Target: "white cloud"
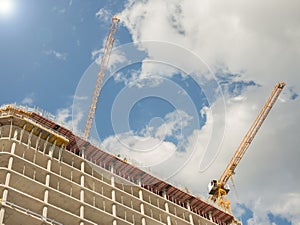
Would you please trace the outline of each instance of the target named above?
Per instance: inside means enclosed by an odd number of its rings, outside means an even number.
[[[247,131],[274,84],[278,81],[283,80],[287,82],[288,86],[273,109],[239,166],[235,178],[241,202],[255,212],[251,223],[260,224],[269,224],[267,213],[271,211],[289,219],[295,224],[300,224],[299,207],[292,198],[299,198],[299,191],[294,188],[300,185],[298,177],[300,156],[297,146],[299,146],[299,127],[300,119],[298,113],[300,109],[299,99],[291,100],[299,90],[300,52],[299,40],[300,36],[300,16],[299,12],[300,2],[296,0],[287,1],[281,0],[275,2],[270,0],[262,2],[257,0],[245,0],[237,2],[232,0],[223,2],[215,0],[186,1],[176,0],[167,1],[149,0],[147,1],[129,1],[125,8],[119,16],[132,35],[133,41],[139,43],[146,40],[152,40],[166,42],[171,42],[191,50],[200,56],[210,65],[224,64],[231,72],[244,71],[239,80],[251,80],[263,86],[249,89],[240,96],[227,100],[226,129],[224,140],[221,151],[214,164],[202,173],[197,173],[199,162],[206,147],[203,143],[207,140],[214,143],[214,138],[209,136],[209,123],[200,130],[195,130],[191,139],[201,136],[196,147],[198,149],[190,163],[186,167],[176,178],[180,183],[185,183],[193,190],[197,190],[204,194],[207,182],[211,179],[219,176],[233,154],[235,149]],[[188,58],[177,52],[168,51],[148,45],[143,45],[138,47],[147,51],[149,59],[166,58],[172,58],[174,65],[188,64]],[[151,66],[147,68],[143,63],[144,69],[135,78],[139,78],[140,74],[153,74]],[[221,120],[214,115],[213,123],[218,125]],[[172,72],[165,71],[165,76],[171,76]],[[235,202],[231,193],[230,198]],[[254,199],[260,199],[257,203]],[[288,88],[295,86],[292,90]]]
[[[138,87],[142,88],[148,85],[156,86],[160,84],[164,81],[163,77],[171,77],[175,74],[180,72],[175,68],[169,65],[159,62],[151,62],[151,60],[147,58],[145,58],[142,63],[141,69],[136,77],[132,79]]]
[[[265,210],[261,210],[263,206],[262,201],[263,200],[259,198],[254,201],[254,206],[252,206],[253,213],[253,217],[247,220],[247,224],[250,225],[273,225],[269,220],[268,216]]]
[[[49,56],[53,56],[59,60],[61,60],[65,61],[67,58],[67,54],[62,52],[60,52],[53,50],[46,50],[48,51],[44,51],[44,55],[45,54]]]
[[[130,159],[134,159],[141,163],[143,166],[148,167],[154,166],[161,163],[169,158],[174,154],[176,150],[176,146],[172,142],[164,141],[158,138],[141,136],[134,135],[133,133],[129,132],[130,133],[117,134],[119,135],[109,137],[105,139],[102,143],[103,147],[108,150],[116,154],[120,154],[123,157]]]
[[[58,109],[55,115],[57,121],[63,125],[70,129],[75,133],[79,135],[81,135],[82,131],[79,126],[82,121],[84,114],[83,110],[80,110],[77,106],[76,109],[78,110],[74,111],[74,109],[72,106],[68,106],[70,107],[62,108]],[[78,97],[77,100],[85,101],[87,99],[83,97]]]
[[[92,54],[91,52],[93,60],[95,57],[97,61],[96,61],[99,65],[101,62],[101,57],[97,57],[100,55],[98,54],[103,54],[103,49],[101,49],[97,50],[92,51]]]
[[[275,213],[280,215],[284,215],[288,218],[292,218],[290,219],[295,223],[293,224],[299,225],[300,223],[300,218],[299,214],[300,210],[300,203],[299,201],[300,197],[300,193],[294,192],[295,193],[291,192],[292,193],[288,193],[280,195],[279,201],[277,202],[272,210]]]
[[[174,143],[165,140],[166,137],[173,137],[179,141],[182,137],[181,133],[182,129],[189,125],[190,120],[191,121],[192,117],[185,112],[180,110],[176,110],[167,114],[164,118],[154,118],[150,121],[148,126],[144,129],[135,133],[131,131],[114,135],[107,138],[102,142],[103,149],[107,149],[115,154],[119,154],[127,158],[131,158],[137,160],[143,165],[147,167],[152,167],[152,169],[156,166],[168,160],[175,154],[178,149]]]
[[[164,123],[157,127],[151,127],[154,132],[154,135],[156,138],[165,139],[163,138],[168,137],[172,136],[177,138],[177,139],[181,138],[182,133],[182,129],[188,126],[192,119],[192,116],[189,115],[185,112],[181,110],[177,110],[167,114],[164,118]]]
[[[56,115],[56,119],[61,122],[67,123],[71,118],[71,113],[69,108],[60,108],[62,109],[58,109]]]
[[[127,59],[123,52],[117,49],[115,49],[115,50],[111,52],[108,64],[107,66],[109,71],[110,70],[112,71],[120,64],[126,63]],[[102,58],[103,52],[104,51],[103,48],[101,49],[92,51],[92,58],[95,59],[96,57],[96,63],[99,65],[101,65]]]
[[[96,17],[97,17],[102,21],[109,22],[111,20],[112,16],[113,16],[111,11],[104,8],[102,8],[96,13]]]
[[[21,101],[21,104],[28,105],[32,105],[34,102],[35,98],[35,94],[33,93],[32,93],[28,95]]]
[[[191,50],[203,58],[208,64],[213,65],[220,62],[229,67],[231,71],[238,71],[245,70],[247,77],[263,84],[283,79],[291,83],[291,78],[295,78],[300,66],[296,59],[300,58],[300,49],[298,43],[300,33],[300,29],[296,21],[300,21],[300,16],[296,9],[300,7],[299,1],[295,0],[287,2],[282,0],[275,3],[270,0],[264,2],[263,4],[259,1],[245,1],[237,3],[233,0],[222,2],[216,0],[210,1],[205,0],[199,1],[186,1],[176,0],[163,2],[156,0],[151,0],[147,1],[136,1],[128,3],[125,9],[119,15],[122,21],[128,28],[132,35],[133,41],[149,40],[162,41],[175,43]],[[148,52],[150,56],[155,58],[160,54],[168,54],[170,57],[177,56],[178,66],[185,59],[175,52],[164,52],[159,49],[154,49],[148,46],[143,46]],[[289,76],[283,75],[289,73]]]

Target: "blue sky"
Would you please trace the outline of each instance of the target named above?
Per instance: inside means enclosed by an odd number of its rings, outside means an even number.
[[[178,0],[163,2],[154,0],[144,1],[124,1],[64,0],[60,1],[42,0],[10,0],[13,6],[10,14],[0,9],[0,70],[1,76],[0,105],[14,102],[31,106],[38,106],[56,115],[59,120],[72,126],[75,132],[82,132],[99,65],[94,61],[100,57],[109,28],[111,16],[117,14],[121,19],[109,68],[101,95],[91,139],[101,142],[101,147],[114,154],[120,154],[149,167],[154,174],[179,185],[188,187],[191,191],[206,197],[206,185],[211,178],[217,178],[225,167],[231,156],[276,82],[283,80],[287,82],[286,88],[264,125],[247,157],[241,164],[235,177],[240,198],[236,198],[234,192],[230,193],[235,214],[246,224],[300,224],[299,191],[292,188],[298,186],[299,152],[295,147],[299,143],[299,99],[300,81],[298,77],[300,53],[299,46],[300,20],[297,10],[299,3],[294,0],[287,4],[281,0],[274,4],[271,0],[262,4],[257,1],[245,1],[243,5],[230,1],[194,1],[182,2]],[[291,185],[278,185],[278,177]],[[272,163],[266,163],[270,158]]]
[[[7,83],[1,93],[5,93],[13,87],[18,92],[13,92],[9,95],[1,95],[1,102],[21,102],[25,96],[31,96],[34,100],[36,104],[54,113],[57,108],[64,107],[68,101],[71,102],[77,84],[81,76],[89,64],[93,61],[91,53],[92,51],[100,48],[105,37],[108,31],[108,24],[98,19],[95,15],[98,10],[106,5],[107,6],[105,2],[85,1],[73,3],[68,1],[59,1],[54,4],[53,1],[14,1],[15,9],[14,15],[9,18],[1,18],[0,24],[1,28],[1,63],[3,83]],[[121,36],[126,36],[126,33],[120,29]],[[117,9],[116,4],[112,8]]]

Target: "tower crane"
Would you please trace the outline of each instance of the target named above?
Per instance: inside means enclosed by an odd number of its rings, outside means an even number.
[[[87,119],[84,131],[84,136],[87,140],[89,137],[92,125],[95,115],[99,97],[102,89],[103,81],[108,64],[112,48],[114,43],[115,37],[120,19],[115,16],[112,19],[111,25],[110,27],[110,31],[108,35],[104,49],[103,55],[101,60],[100,69],[97,77],[96,84],[93,95],[92,100],[90,105]]]
[[[235,170],[254,138],[278,98],[281,92],[285,85],[285,82],[279,82],[274,88],[271,94],[263,107],[245,136],[236,151],[234,155],[228,164],[226,168],[219,179],[220,180],[213,180],[209,183],[208,187],[210,196],[210,200],[211,200],[221,207],[227,211],[231,212],[230,202],[227,195],[230,190],[229,186],[227,183],[229,179],[232,179],[232,177],[235,173]]]

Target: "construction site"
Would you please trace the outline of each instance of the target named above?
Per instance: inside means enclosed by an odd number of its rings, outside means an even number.
[[[150,174],[123,159],[93,145],[89,140],[91,130],[103,82],[118,26],[119,18],[113,17],[108,37],[105,45],[96,85],[90,106],[83,136],[78,135],[60,123],[52,116],[36,108],[26,107],[15,104],[1,105],[0,112],[0,195],[1,200],[0,219],[0,225],[29,224],[33,225],[48,224],[67,225],[71,224],[86,225],[94,224],[115,225],[131,224],[142,225],[211,225],[215,224],[224,225],[234,225],[241,224],[233,214],[228,196],[230,189],[227,183],[231,178],[249,146],[278,98],[286,83],[281,82],[276,85],[258,115],[222,174],[218,180],[213,180],[208,184],[209,199],[196,196]]]

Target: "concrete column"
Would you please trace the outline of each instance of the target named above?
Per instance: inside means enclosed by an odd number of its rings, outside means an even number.
[[[141,214],[145,215],[143,214],[145,214],[144,209],[144,205],[142,201],[143,201],[143,193],[141,189],[139,189],[139,198],[141,201],[140,206],[140,210]]]
[[[44,218],[47,218],[47,214],[48,208],[47,206],[49,197],[49,192],[47,188],[44,193],[44,203],[43,210],[42,214]],[[46,178],[45,183],[46,187],[49,187],[50,181],[50,174],[48,174],[50,173],[46,174]],[[51,161],[49,158],[47,165],[47,170],[50,171],[51,165]]]
[[[83,202],[84,202],[84,190],[80,190],[80,201]]]
[[[145,213],[144,208],[144,204],[142,202],[140,205],[140,211],[143,216]]]
[[[81,163],[81,172],[84,173],[85,162],[83,160]]]
[[[12,129],[12,121],[13,119],[11,117],[11,121],[9,122],[11,122],[10,127],[9,134],[9,138],[11,141]]]
[[[111,197],[113,202],[114,201],[115,203],[116,199],[116,194],[114,188],[111,192]],[[114,203],[112,206],[112,214],[115,218],[116,216],[116,209],[117,211],[116,206]],[[117,224],[117,221],[115,220],[114,219],[113,224]]]
[[[209,220],[212,221],[213,221],[212,216],[212,211],[209,211],[208,214],[209,216]]]
[[[34,128],[33,128],[30,133],[28,139],[28,148],[31,147],[31,141],[33,133]]]
[[[2,222],[4,222],[5,208],[2,206],[0,210],[0,223],[1,225],[5,223]]]
[[[8,170],[11,170],[12,168],[13,161],[13,157],[11,156],[10,156],[8,164]]]
[[[82,204],[81,203],[80,210],[80,218],[83,219],[84,219],[84,204],[83,206],[84,200],[84,190],[85,182],[84,173],[83,175],[85,168],[85,163],[83,160],[81,163],[81,172],[82,172],[80,180],[80,184],[82,188],[81,187],[80,194],[80,200]],[[84,225],[84,222],[81,222],[80,225]]]
[[[9,172],[7,172],[5,181],[5,185],[8,186],[9,186],[10,178],[11,177],[11,173]],[[12,169],[13,161],[13,156],[10,156],[8,164],[8,171],[10,171]],[[11,154],[14,154],[15,153],[16,143],[14,143],[16,142],[12,143],[11,150]]]
[[[49,140],[49,136],[51,135],[48,135],[46,141],[45,140],[43,148],[43,152],[44,154]]]
[[[40,132],[38,138],[36,142],[36,149],[39,149],[39,145],[42,133],[43,132]]]
[[[48,157],[47,164],[47,169],[48,173],[46,175],[45,182],[46,190],[45,188],[44,195],[44,204],[43,208],[42,215],[44,218],[47,218],[48,210],[48,205],[47,207],[49,196],[49,189],[48,191],[47,187],[49,187],[50,183],[50,175],[52,160],[49,158]],[[49,155],[51,156],[52,153],[50,149]]]
[[[13,139],[17,140],[18,132],[17,128],[14,132]]]
[[[48,187],[50,184],[50,174],[46,174],[46,178],[45,185]]]
[[[165,202],[165,210],[168,214],[169,213],[169,209],[168,204],[169,203]]]
[[[6,203],[8,194],[8,190],[6,189],[4,189],[1,202],[1,205],[4,205]],[[0,224],[3,224],[4,220],[5,208],[3,207],[1,207],[0,212]],[[11,175],[11,173],[10,172],[7,172],[5,180],[5,185],[8,186],[9,186]],[[8,171],[10,171],[12,169],[13,161],[13,156],[10,156],[8,164]],[[14,142],[11,147],[11,153],[13,154],[15,153],[16,143]],[[14,136],[17,135],[17,131],[16,130]]]
[[[81,151],[81,157],[84,158],[85,158],[85,146]]]
[[[26,127],[27,124],[25,124],[22,129],[21,132],[20,136],[19,143],[21,143],[23,137]]]
[[[195,225],[194,224],[193,218],[191,213],[189,213],[189,220],[191,225]],[[187,208],[190,212],[191,210],[190,204],[188,201],[187,206]]]
[[[114,188],[115,186],[115,178],[112,174],[111,179],[111,184]]]
[[[84,187],[85,179],[83,178],[85,178],[83,174],[81,176],[80,182],[82,187]]]
[[[140,211],[142,215],[145,215],[145,211],[143,201],[143,192],[141,188],[140,187],[139,192],[139,199],[141,200],[140,207]],[[142,217],[142,225],[146,225],[146,221],[145,218]],[[138,185],[141,187],[142,185],[141,178],[139,178],[138,181]]]
[[[48,159],[47,164],[47,171],[51,171],[51,159]]]
[[[47,188],[44,193],[44,200],[43,213],[43,217],[46,218],[47,218],[48,207],[47,207],[49,196],[49,192]],[[48,173],[46,176],[46,180],[45,184],[48,188],[49,187],[50,181],[50,176]]]
[[[165,210],[168,214],[169,212],[169,206],[168,205],[166,192],[164,190],[163,195],[163,196],[166,200],[165,205],[164,203],[165,207]],[[167,215],[167,225],[171,225],[171,219],[169,215]]]
[[[5,204],[7,200],[8,192],[8,190],[6,189],[4,189],[2,197],[2,204]]]
[[[48,188],[50,184],[50,173],[47,173],[46,176],[45,184]],[[52,163],[51,159],[48,159],[47,164],[47,171],[50,172],[51,170],[51,163]]]
[[[8,191],[7,189],[4,189],[1,202],[0,217],[0,223],[1,225],[5,223],[2,222],[4,222],[5,208],[1,205],[5,205],[7,199]]]
[[[143,200],[143,194],[142,189],[139,189],[139,199],[142,200]]]
[[[17,143],[13,142],[11,148],[11,154],[14,154],[15,152],[16,144]]]
[[[142,184],[141,177],[139,177],[137,182],[140,187],[142,186]]]
[[[84,219],[84,205],[81,205],[80,208],[80,218],[83,219]]]
[[[112,189],[111,194],[112,201],[116,201],[116,194],[114,189]],[[112,212],[113,216],[116,216],[116,206],[114,203],[112,206]],[[111,177],[111,186],[114,187],[115,187],[115,178],[113,174]],[[110,169],[111,173],[115,172],[114,171],[114,168],[112,164]],[[115,220],[114,219],[113,224],[117,224],[117,221]]]
[[[47,215],[48,207],[44,205],[43,208],[42,215],[45,220],[47,217]]]
[[[49,153],[48,153],[51,159],[53,156],[53,154],[56,146],[57,140],[56,138],[54,142],[52,145],[49,150]]]
[[[112,213],[115,218],[116,215],[116,205],[114,203],[112,206]]]
[[[1,205],[5,205],[6,203],[7,198],[8,194],[8,190],[6,189],[5,188],[2,195],[1,204]],[[0,224],[3,224],[4,220],[5,208],[3,207],[1,207],[0,212]],[[7,172],[5,179],[5,185],[7,185],[8,187],[10,180],[10,176],[11,176],[10,172]],[[11,170],[14,158],[12,156],[9,158],[8,165],[8,170]],[[16,145],[15,141],[12,145],[10,150],[11,154],[13,154],[15,153]],[[12,127],[12,119],[11,121],[9,134],[9,138],[11,139]],[[16,137],[18,135],[18,131],[16,130],[14,133],[14,137]]]
[[[117,212],[116,206],[114,203],[112,206],[112,214],[115,218],[116,216],[116,210]],[[116,194],[114,188],[111,193],[112,201],[115,201],[116,199]],[[112,187],[115,187],[115,178],[113,174],[111,177],[111,183]],[[110,168],[111,173],[114,173],[114,167],[112,164]],[[113,222],[113,225],[116,225],[117,223],[117,222],[115,219]]]
[[[47,214],[48,208],[46,204],[48,203],[49,195],[49,191],[46,189],[44,193],[44,203],[43,210],[42,214],[44,218],[47,218]]]
[[[114,188],[111,192],[111,195],[112,201],[116,201],[116,194]]]
[[[11,174],[12,173],[8,172],[6,174],[5,185],[8,186],[9,186],[9,185]]]
[[[114,188],[115,186],[115,178],[113,174],[111,177],[111,184]],[[110,168],[111,173],[114,173],[114,168],[112,164]]]
[[[49,190],[46,189],[44,192],[44,202],[47,203],[48,203],[49,195]]]
[[[63,150],[65,149],[65,144],[63,143],[61,147],[59,149],[59,155],[58,160],[61,161],[62,159]]]
[[[191,224],[194,225],[192,214],[189,214],[189,219]]]
[[[167,215],[167,225],[171,225],[171,219],[169,215]],[[165,209],[168,214],[169,212],[168,203],[165,203]]]
[[[140,207],[140,211],[142,215],[145,215],[145,211],[143,201],[143,193],[141,188],[139,190],[139,199],[141,200]],[[138,185],[141,187],[142,185],[141,177],[139,177],[137,181]],[[142,217],[142,225],[146,225],[146,221],[144,217]]]
[[[82,204],[80,206],[80,218],[83,219],[84,219],[84,205]],[[85,203],[84,202],[84,191],[82,188],[80,191],[80,199],[81,203]]]

